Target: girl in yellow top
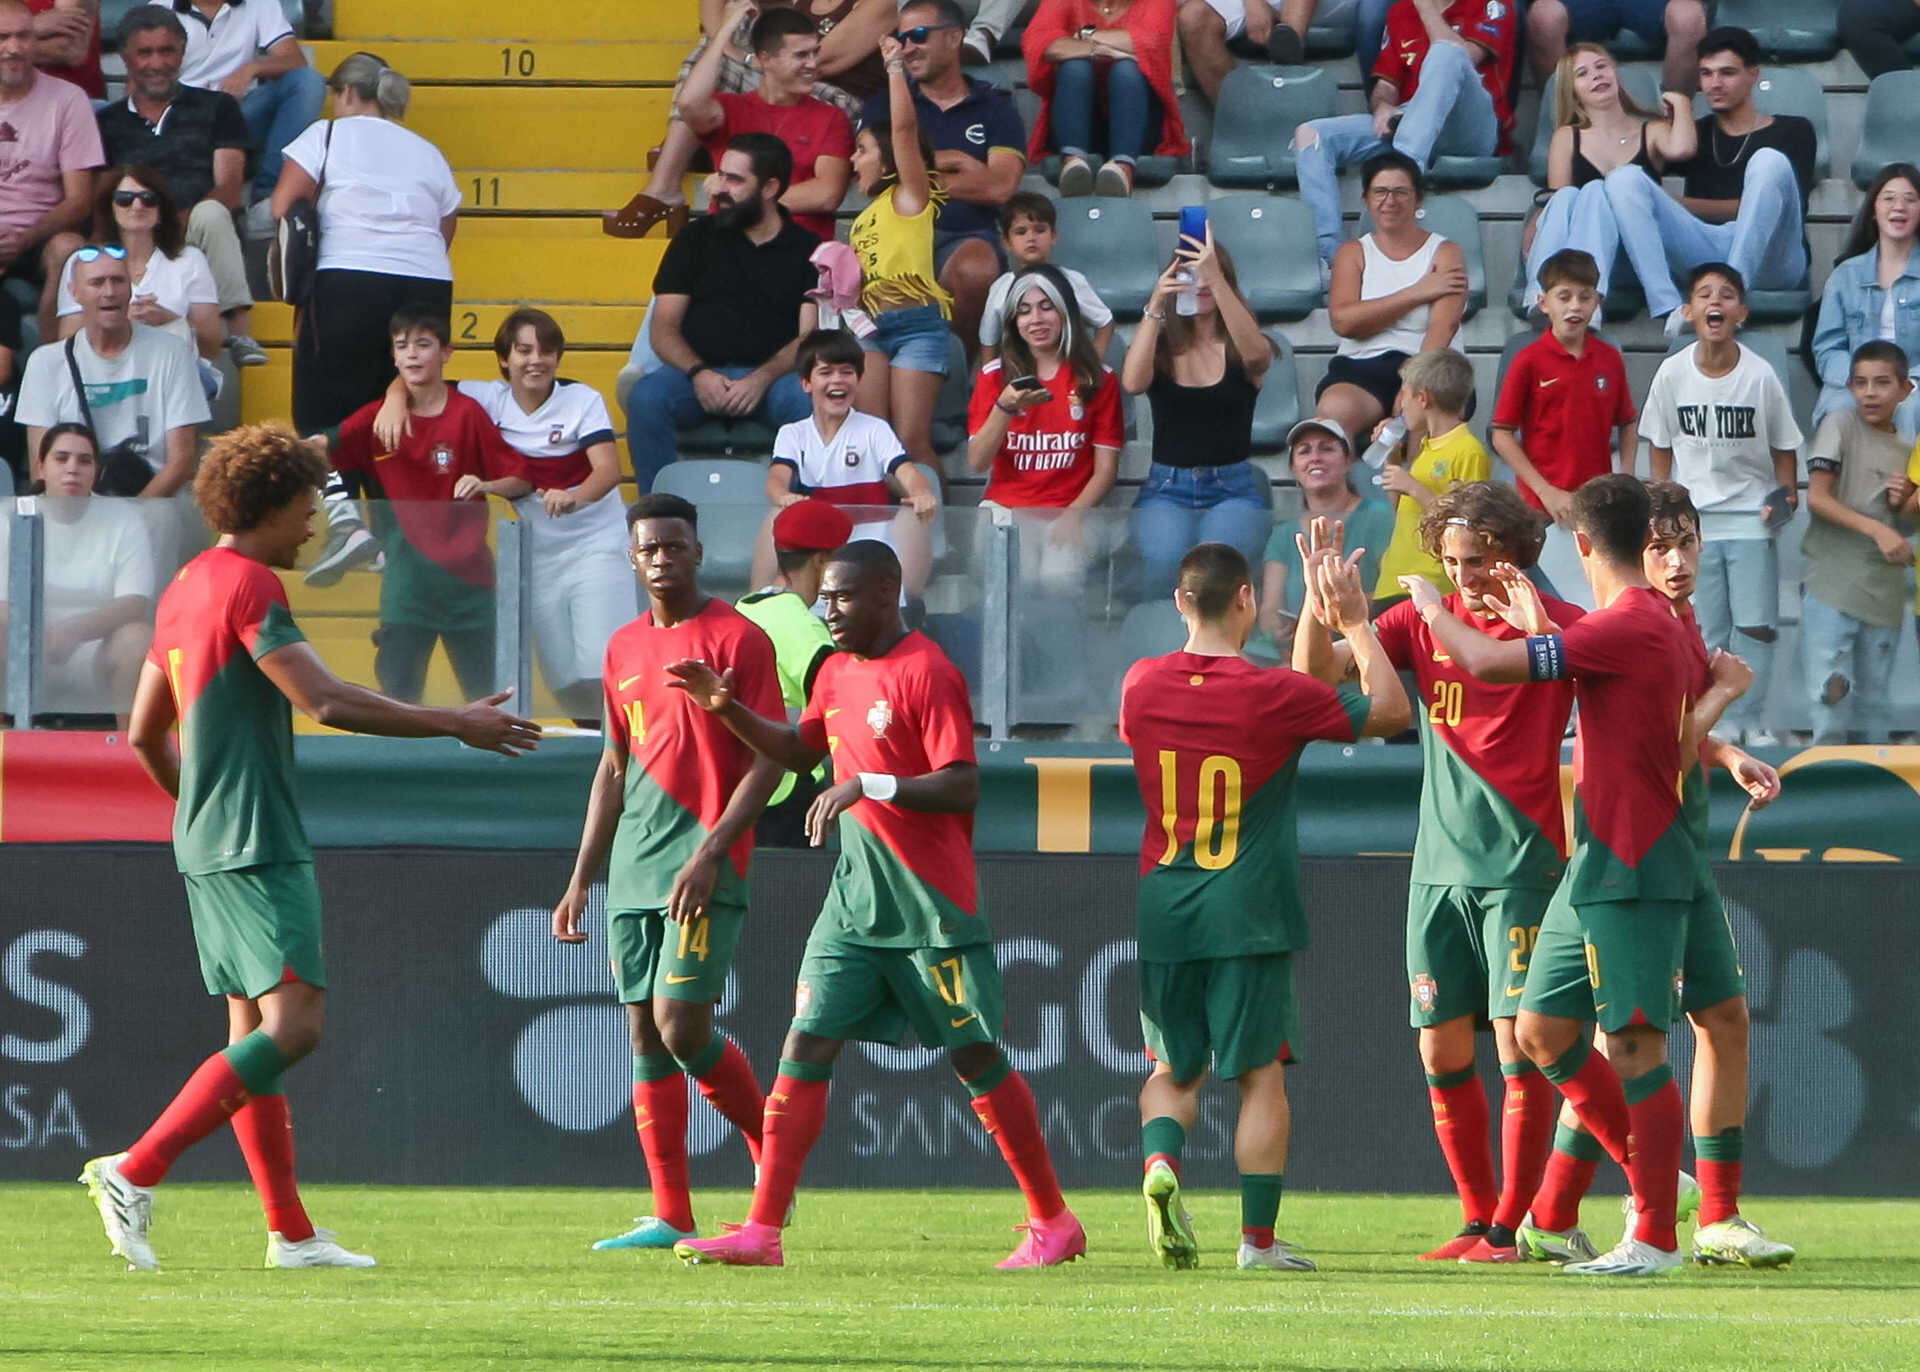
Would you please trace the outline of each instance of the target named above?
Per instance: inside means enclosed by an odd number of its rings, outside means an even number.
[[[931,423],[947,366],[951,298],[938,284],[934,258],[934,222],[946,196],[931,174],[932,151],[921,132],[898,41],[888,34],[879,40],[888,79],[889,119],[863,127],[856,139],[852,164],[859,188],[874,198],[854,221],[849,240],[864,273],[860,304],[877,328],[861,341],[868,357],[857,393],[857,408],[891,423],[912,460],[937,466],[931,438]]]
[[[1453,485],[1491,479],[1491,459],[1464,422],[1463,415],[1474,391],[1472,365],[1465,356],[1448,348],[1425,349],[1401,367],[1400,412],[1409,425],[1409,437],[1423,435],[1417,454],[1406,464],[1392,463],[1383,470],[1381,482],[1395,504],[1395,529],[1380,562],[1379,577],[1373,592],[1376,611],[1404,596],[1399,577],[1420,574],[1448,593],[1454,588],[1437,559],[1423,549],[1418,530],[1426,505]]]

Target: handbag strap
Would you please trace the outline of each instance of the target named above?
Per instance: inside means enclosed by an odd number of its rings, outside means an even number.
[[[79,334],[68,336],[63,349],[82,419],[98,444],[99,438],[86,396],[85,385],[77,362],[75,350]]]
[[[323,141],[323,156],[315,186],[314,199],[317,214],[318,204],[321,191],[324,186],[326,168],[330,155],[331,138],[334,131],[336,120],[329,119],[327,129]]]

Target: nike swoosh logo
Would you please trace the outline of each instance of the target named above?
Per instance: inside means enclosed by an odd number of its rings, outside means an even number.
[[[1609,1002],[1596,1002],[1595,1007],[1596,1012],[1604,1010],[1608,1006]]]
[[[625,691],[640,679],[640,675],[636,674],[619,682],[617,686],[617,691]]]
[[[1435,650],[1432,655],[1432,660],[1437,663],[1451,663],[1452,659],[1449,655],[1441,651]]]
[[[967,1016],[950,1020],[950,1027],[960,1027],[974,1020],[978,1016],[971,1014]]]
[[[824,718],[830,718],[841,712],[841,707],[833,707],[827,708],[824,712]]]
[[[1506,996],[1511,998],[1521,996],[1524,992],[1524,988],[1507,988],[1505,991]]]
[[[1557,383],[1560,378],[1549,378],[1538,381],[1538,387],[1543,389]]]
[[[669,974],[666,978],[667,983],[671,985],[687,983],[697,979],[697,975],[679,975]]]

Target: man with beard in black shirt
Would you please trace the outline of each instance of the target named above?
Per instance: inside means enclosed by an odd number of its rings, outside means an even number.
[[[656,475],[676,458],[676,428],[706,418],[759,419],[776,428],[811,414],[810,402],[792,371],[799,340],[816,327],[816,305],[805,297],[819,277],[809,258],[820,238],[794,224],[779,200],[794,175],[791,152],[779,138],[767,133],[743,133],[730,140],[711,184],[709,214],[688,224],[670,243],[655,277],[649,343],[662,365],[634,382],[626,397],[631,457],[639,489],[648,492]]]

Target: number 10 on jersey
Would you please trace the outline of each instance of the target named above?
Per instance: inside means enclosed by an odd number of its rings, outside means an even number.
[[[1183,805],[1180,780],[1180,758],[1175,750],[1158,751],[1161,781],[1162,826],[1167,844],[1158,865],[1171,865],[1180,851],[1178,831],[1183,813],[1194,815],[1193,859],[1200,868],[1211,871],[1230,867],[1237,855],[1242,799],[1242,773],[1237,760],[1225,755],[1202,756],[1197,767],[1195,792],[1191,805]]]

